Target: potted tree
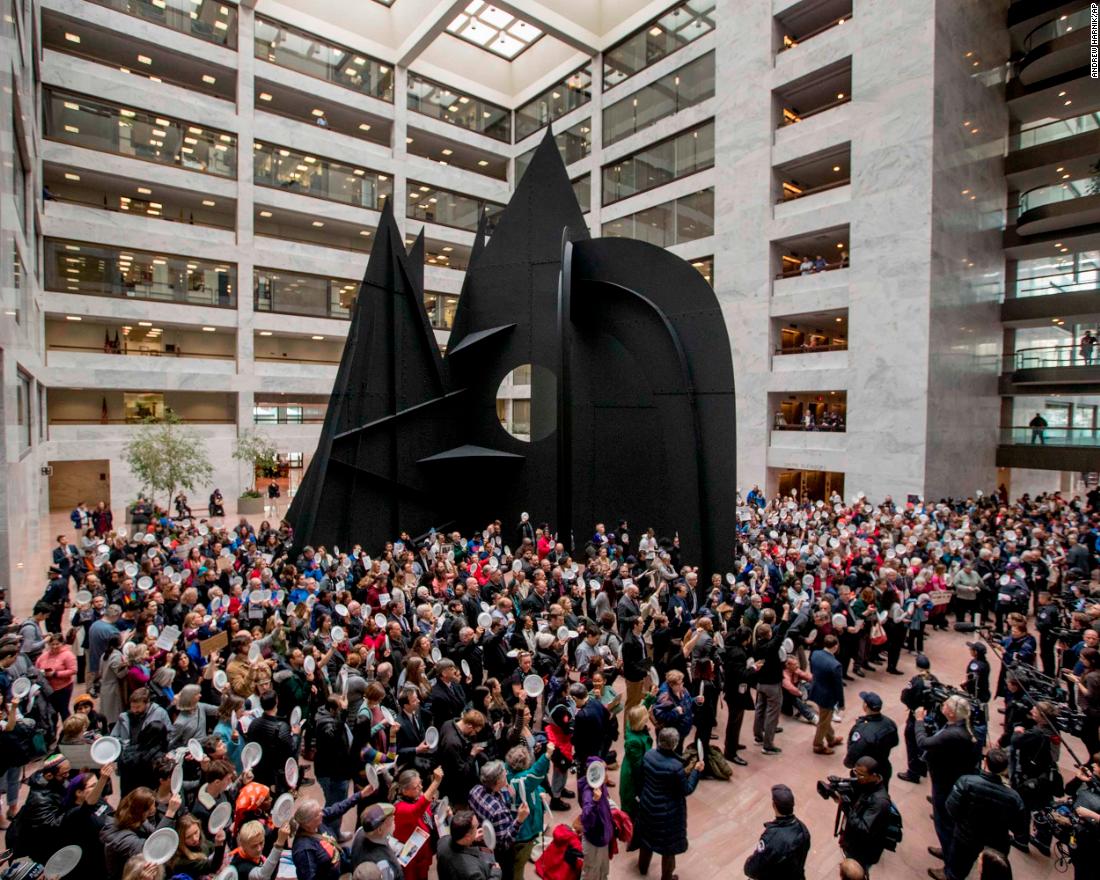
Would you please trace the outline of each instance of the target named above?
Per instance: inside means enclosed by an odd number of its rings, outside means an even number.
[[[149,417],[145,419],[124,448],[123,457],[134,475],[149,494],[149,500],[155,507],[158,491],[165,494],[164,510],[171,510],[172,500],[177,490],[195,491],[196,487],[212,482],[213,472],[205,441],[199,434],[183,426],[175,414],[168,410],[162,418]]]
[[[233,454],[234,458],[246,466],[248,473],[244,482],[247,487],[238,498],[237,511],[243,515],[263,515],[265,510],[264,494],[256,488],[255,482],[257,473],[266,476],[276,476],[278,467],[277,448],[270,438],[252,429],[247,429],[238,436]]]

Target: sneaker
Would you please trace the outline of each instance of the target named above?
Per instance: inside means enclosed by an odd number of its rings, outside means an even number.
[[[839,711],[834,713],[833,720],[839,723],[843,722],[844,718],[843,717],[843,713]]]
[[[782,749],[778,747],[765,745],[762,749],[762,753],[766,755],[776,755],[781,753]]]

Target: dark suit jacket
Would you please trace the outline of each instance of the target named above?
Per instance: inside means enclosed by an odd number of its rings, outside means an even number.
[[[397,715],[399,727],[396,740],[398,766],[403,767],[411,766],[417,757],[416,747],[422,742],[424,733],[432,723],[431,716],[421,708],[416,714],[415,722],[404,710]]]
[[[429,698],[432,724],[441,730],[445,722],[459,717],[465,709],[466,702],[464,692],[460,684],[455,684],[448,686],[440,681],[436,681],[432,688]]]
[[[632,629],[625,634],[622,646],[623,674],[626,681],[635,682],[643,680],[648,674],[651,663],[641,637],[636,636]]]
[[[62,549],[60,546],[55,547],[52,554],[53,564],[65,574],[69,573],[71,569],[78,568],[81,558],[80,552],[75,545],[69,544],[68,549],[71,557],[66,558]]]

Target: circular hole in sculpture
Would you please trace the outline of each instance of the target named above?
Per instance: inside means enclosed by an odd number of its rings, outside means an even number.
[[[515,368],[505,375],[497,389],[496,398],[497,417],[502,427],[515,439],[525,442],[537,441],[549,437],[556,429],[557,409],[557,382],[553,372],[539,365],[525,364]]]

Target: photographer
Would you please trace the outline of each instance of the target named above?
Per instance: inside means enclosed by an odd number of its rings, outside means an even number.
[[[1031,709],[1029,715],[1030,727],[1019,725],[1014,728],[1010,743],[1011,752],[1012,786],[1021,797],[1027,810],[1025,817],[1014,827],[1012,845],[1024,852],[1028,851],[1029,840],[1045,855],[1049,855],[1050,829],[1039,829],[1033,838],[1030,833],[1030,817],[1033,812],[1047,806],[1054,797],[1062,794],[1062,781],[1057,769],[1060,750],[1060,735],[1053,722],[1058,708],[1048,701],[1038,701]]]
[[[869,876],[871,866],[879,862],[887,843],[887,830],[892,818],[891,802],[880,775],[878,762],[870,756],[863,756],[856,761],[853,769],[854,789],[848,802],[841,793],[833,792],[833,798],[839,802],[845,818],[844,827],[840,834],[840,845],[846,857],[854,859],[862,865]]]
[[[744,864],[744,874],[751,880],[805,880],[804,865],[812,843],[809,830],[794,814],[795,798],[789,787],[785,785],[776,785],[771,788],[772,805],[776,817],[774,821],[765,823],[765,830],[758,842],[754,851]]]
[[[864,715],[857,719],[849,735],[847,751],[844,761],[844,766],[852,770],[863,757],[873,758],[884,787],[888,787],[889,780],[892,774],[892,769],[889,759],[890,751],[900,742],[895,722],[882,714],[882,698],[876,693],[867,691],[858,694],[863,701]]]
[[[952,823],[946,807],[947,801],[958,779],[975,771],[980,755],[980,748],[970,728],[970,705],[966,697],[953,694],[942,703],[941,711],[947,724],[935,733],[930,733],[926,722],[926,708],[918,708],[914,714],[917,748],[924,753],[932,783],[933,822],[940,845],[939,851],[929,846],[929,853],[941,859],[949,848],[953,833]]]
[[[915,734],[915,711],[926,705],[933,685],[939,685],[938,679],[930,672],[930,661],[926,655],[920,653],[916,659],[916,665],[919,671],[902,691],[900,699],[908,710],[904,732],[907,760],[907,769],[898,775],[899,780],[918,784],[927,772],[927,766],[921,756],[921,751],[918,747]]]
[[[1080,736],[1090,755],[1100,751],[1100,652],[1095,648],[1087,647],[1080,652],[1079,659],[1082,669],[1080,675],[1069,672],[1065,673],[1065,678],[1073,684],[1078,708],[1084,714],[1084,725]]]
[[[1017,826],[1026,813],[1022,798],[1005,783],[1003,778],[1008,766],[1008,757],[1004,750],[995,747],[987,753],[983,770],[976,774],[964,775],[957,782],[947,800],[946,807],[953,828],[950,846],[945,848],[947,858],[944,869],[930,868],[927,874],[935,880],[964,880],[984,848],[988,847],[1007,856],[1009,849],[1009,829]]]
[[[1070,852],[1070,860],[1074,867],[1075,880],[1083,880],[1087,876],[1094,876],[1100,855],[1100,752],[1092,754],[1089,765],[1078,768],[1077,774],[1066,786],[1066,792],[1071,798],[1069,810],[1073,813],[1072,818],[1059,812],[1053,813],[1053,819],[1059,826],[1071,828],[1074,842]]]

